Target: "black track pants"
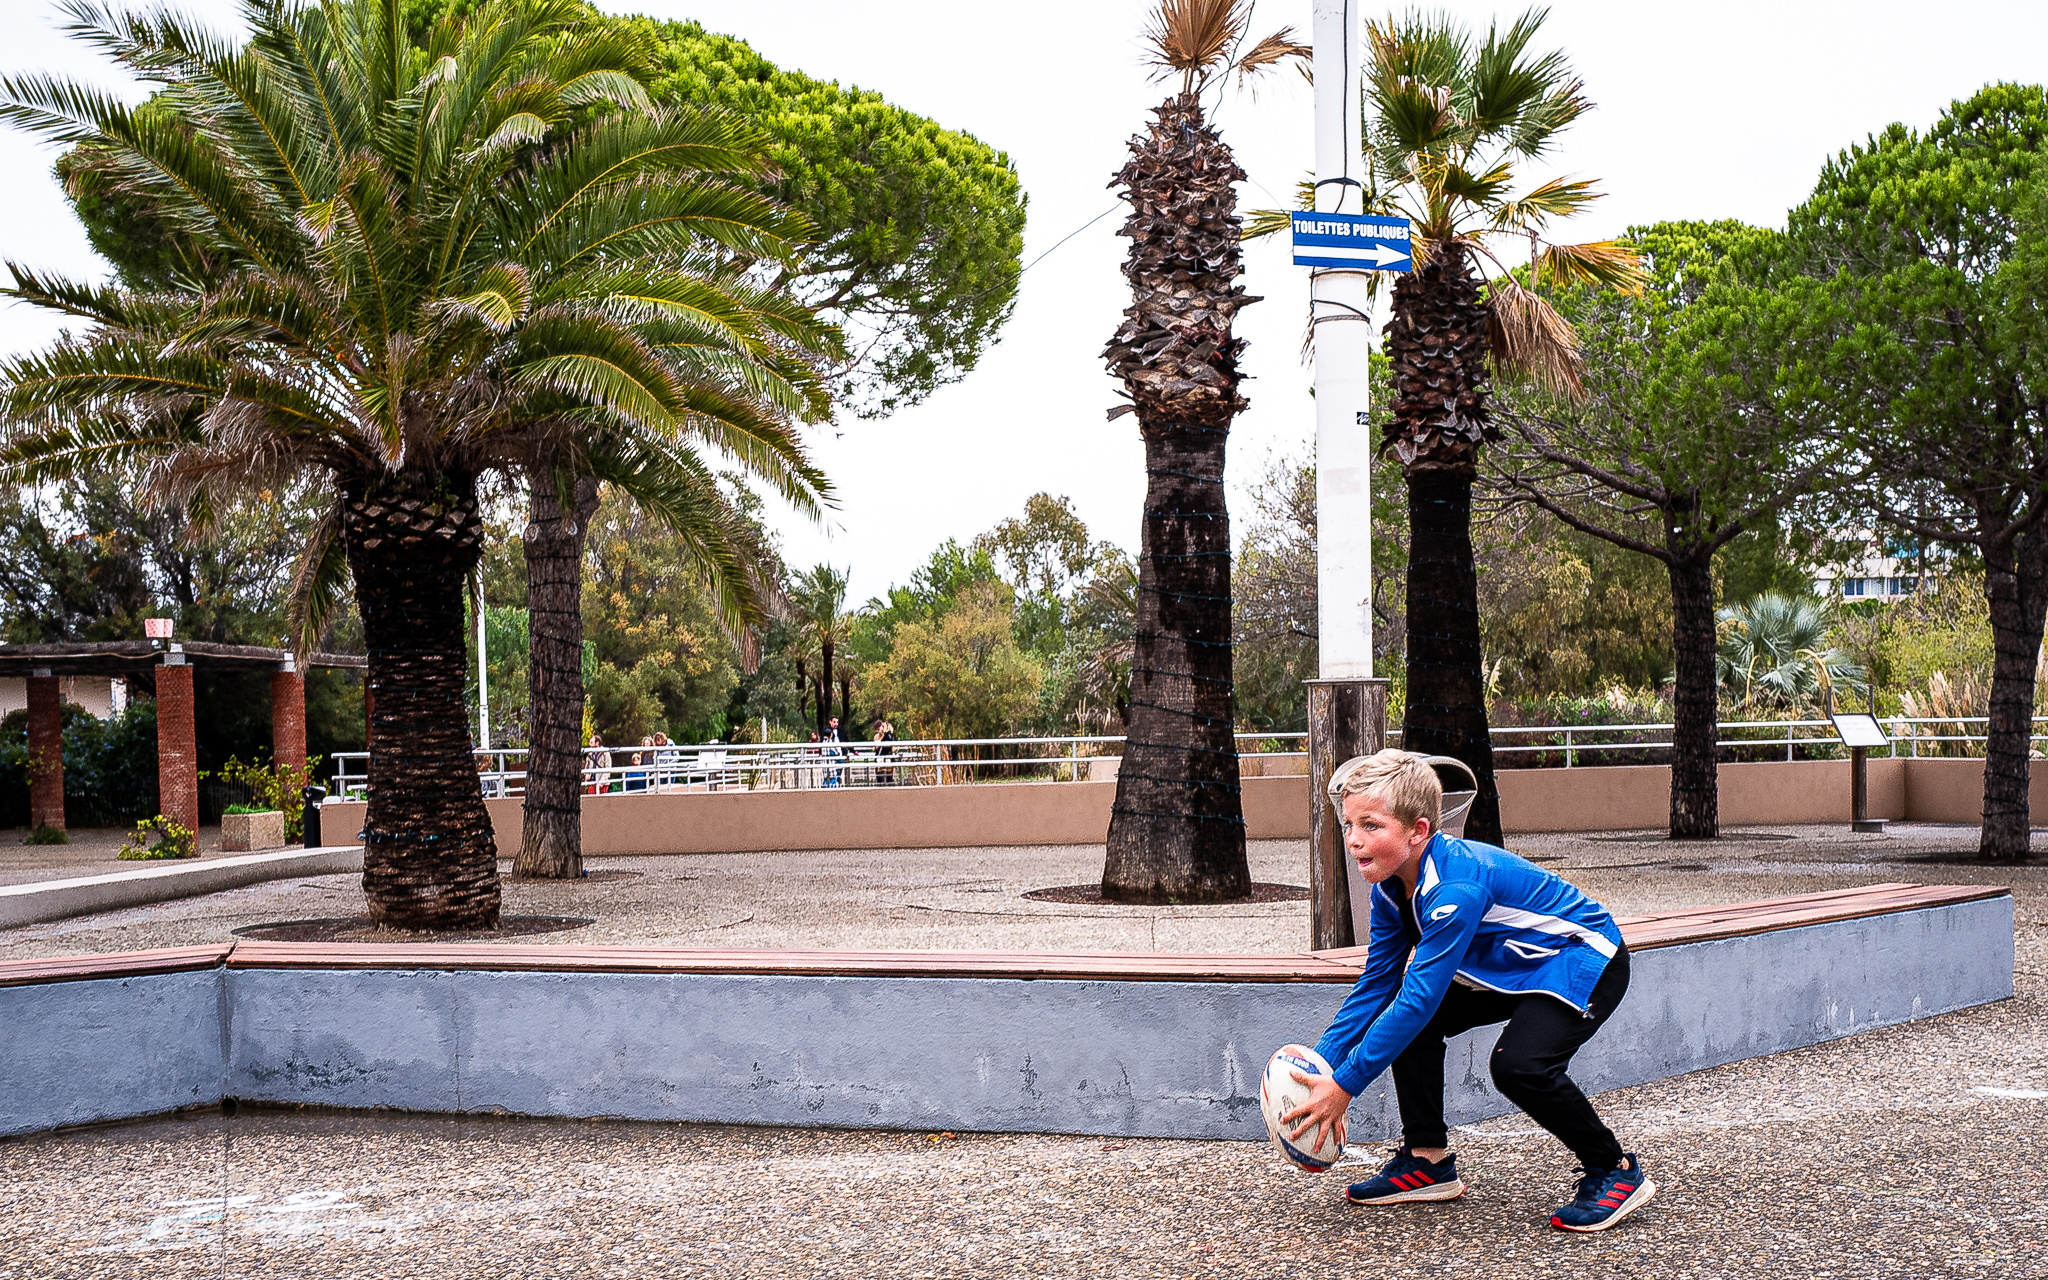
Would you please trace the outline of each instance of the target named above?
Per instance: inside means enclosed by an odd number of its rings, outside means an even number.
[[[1407,1146],[1438,1149],[1449,1145],[1444,1113],[1445,1039],[1475,1027],[1506,1021],[1490,1060],[1492,1081],[1502,1094],[1573,1151],[1587,1169],[1603,1170],[1620,1166],[1625,1152],[1582,1092],[1565,1073],[1571,1058],[1609,1018],[1626,992],[1630,971],[1626,947],[1613,956],[1592,992],[1586,1015],[1551,996],[1491,992],[1453,984],[1432,1019],[1391,1066]]]

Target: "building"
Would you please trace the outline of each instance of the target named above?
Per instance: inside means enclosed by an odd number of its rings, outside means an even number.
[[[1925,559],[1917,545],[1896,534],[1881,535],[1863,530],[1848,531],[1837,545],[1850,549],[1849,557],[1835,565],[1824,568],[1814,577],[1815,594],[1851,601],[1875,600],[1887,602],[1916,593]],[[1860,554],[1855,550],[1861,541]]]
[[[117,676],[67,675],[57,677],[60,702],[77,705],[102,720],[125,711],[128,690],[126,679]],[[0,717],[28,709],[28,678],[0,676]]]

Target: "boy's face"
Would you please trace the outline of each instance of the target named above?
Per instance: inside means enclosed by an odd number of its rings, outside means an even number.
[[[1423,818],[1411,826],[1403,823],[1386,810],[1380,801],[1362,794],[1344,796],[1343,813],[1345,826],[1344,839],[1347,852],[1358,864],[1365,880],[1374,885],[1393,877],[1418,861],[1431,836],[1431,824]]]

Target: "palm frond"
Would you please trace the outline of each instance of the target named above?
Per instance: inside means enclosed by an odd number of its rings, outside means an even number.
[[[1160,0],[1141,37],[1152,51],[1148,60],[1163,74],[1181,72],[1186,84],[1224,62],[1243,33],[1247,15],[1240,9],[1240,0]]]
[[[1248,51],[1237,58],[1234,66],[1241,84],[1255,79],[1268,69],[1291,57],[1305,67],[1312,61],[1312,46],[1291,39],[1293,28],[1286,27],[1260,40]]]
[[[1552,393],[1578,399],[1585,394],[1580,378],[1577,338],[1573,329],[1546,300],[1524,287],[1510,275],[1503,274],[1488,282],[1488,326],[1491,351],[1496,369],[1505,377],[1531,380]]]
[[[1639,255],[1633,248],[1615,241],[1601,241],[1572,245],[1545,245],[1537,257],[1543,280],[1568,285],[1588,285],[1611,288],[1627,296],[1639,295],[1647,279],[1646,269]]]
[[[287,633],[295,653],[301,657],[318,648],[323,635],[341,608],[351,579],[341,535],[342,505],[338,502],[331,504],[308,533],[306,542],[294,566],[287,595],[288,609]]]

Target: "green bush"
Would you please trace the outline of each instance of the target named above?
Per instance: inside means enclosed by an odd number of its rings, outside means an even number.
[[[145,699],[133,702],[123,714],[102,721],[76,705],[66,703],[62,709],[66,826],[79,828],[123,825],[154,814],[159,806],[155,702]],[[17,711],[0,720],[0,828],[28,825],[29,782],[26,711]]]
[[[1669,723],[1672,718],[1672,705],[1650,690],[1631,690],[1618,685],[1596,698],[1558,697],[1494,703],[1488,722],[1495,730],[1524,726],[1585,726]],[[1670,741],[1670,729],[1645,730],[1618,728],[1614,732],[1573,736],[1571,758],[1575,765],[1633,765],[1669,763],[1669,749],[1640,744]],[[1495,769],[1561,767],[1567,763],[1562,732],[1546,735],[1512,734],[1502,741],[1502,746],[1527,747],[1542,745],[1556,750],[1494,752]]]
[[[181,859],[197,856],[195,833],[165,816],[161,814],[136,822],[136,830],[121,847],[117,858],[124,860]]]
[[[258,762],[246,764],[231,756],[219,771],[200,775],[240,784],[247,788],[253,803],[227,806],[222,813],[282,812],[285,820],[285,834],[287,842],[303,840],[303,789],[310,784],[322,761],[322,757],[312,756],[303,766],[292,768]]]
[[[68,835],[65,831],[45,823],[37,826],[22,842],[26,845],[56,845],[69,843]]]

